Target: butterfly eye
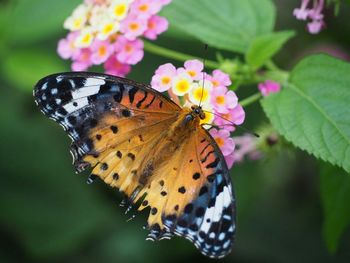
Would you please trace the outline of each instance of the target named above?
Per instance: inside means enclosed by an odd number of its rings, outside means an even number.
[[[203,111],[201,112],[200,113],[199,117],[200,115],[200,119],[203,119],[201,120],[205,119],[205,115],[206,116],[204,112]]]

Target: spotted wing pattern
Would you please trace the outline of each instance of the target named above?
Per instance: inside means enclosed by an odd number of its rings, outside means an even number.
[[[233,245],[235,229],[235,202],[230,180],[228,168],[220,150],[213,139],[208,132],[201,127],[185,144],[189,146],[180,153],[181,159],[172,161],[178,164],[179,172],[177,177],[165,179],[165,184],[171,185],[173,189],[168,190],[170,193],[169,198],[163,208],[162,215],[162,222],[168,232],[173,232],[177,235],[183,236],[192,241],[195,245],[204,255],[215,258],[222,257],[229,253]]]
[[[107,139],[102,139],[103,134],[96,134],[95,138],[90,138],[91,131],[102,128],[101,132],[108,135],[107,131],[113,134],[118,134],[118,140],[114,142],[116,144],[124,140],[127,140],[131,131],[137,129],[150,126],[167,119],[171,120],[176,112],[181,108],[166,97],[156,91],[145,85],[121,78],[96,73],[76,72],[51,75],[39,81],[34,90],[34,96],[37,104],[43,113],[60,124],[72,139],[71,152],[73,156],[75,166],[77,171],[81,171],[90,165],[84,159],[87,155],[96,157],[102,149],[97,150],[96,148],[108,145]],[[94,145],[94,140],[102,142],[98,145]]]
[[[116,187],[126,195],[130,204],[140,203],[138,210],[150,208],[147,226],[150,231],[148,239],[154,240],[169,238],[174,234],[183,236],[192,241],[203,254],[212,257],[223,257],[231,250],[235,229],[235,204],[228,170],[224,159],[218,147],[207,131],[200,127],[193,131],[184,132],[185,139],[170,140],[167,136],[169,130],[179,117],[180,107],[161,94],[146,86],[125,79],[94,73],[63,73],[46,77],[38,82],[34,91],[36,102],[43,113],[60,124],[67,132],[72,139],[71,151],[74,158],[74,164],[78,172],[88,167],[94,167],[87,182],[91,182],[98,177],[111,186]]]

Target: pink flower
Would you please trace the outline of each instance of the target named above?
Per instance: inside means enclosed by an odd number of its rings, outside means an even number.
[[[130,72],[131,68],[131,66],[127,64],[123,64],[118,61],[115,57],[116,56],[110,56],[106,62],[105,61],[104,66],[106,74],[114,75],[118,76],[123,77]]]
[[[65,39],[61,39],[58,44],[57,51],[60,56],[64,59],[68,59],[78,55],[80,53],[80,49],[76,47],[74,43],[79,34],[79,32],[70,32]]]
[[[201,80],[203,77],[202,71],[204,67],[202,62],[196,59],[192,60],[187,60],[184,64],[184,68],[179,68],[178,71],[179,74],[185,72],[194,80]]]
[[[91,58],[92,63],[98,65],[106,61],[111,54],[113,53],[114,49],[113,45],[110,44],[109,41],[101,41],[97,39],[96,38],[91,46],[92,55]]]
[[[257,138],[254,136],[250,134],[244,134],[246,135],[234,137],[233,140],[236,146],[236,148],[234,152],[233,153],[233,162],[239,162],[243,161],[244,157],[247,155],[250,159],[255,160],[259,159],[262,157],[262,153],[258,150],[257,149]]]
[[[234,108],[229,110],[228,113],[224,114],[219,114],[219,116],[216,116],[214,121],[216,125],[221,126],[225,129],[229,131],[234,131],[235,129],[234,125],[240,125],[244,122],[245,118],[245,113],[243,107],[239,104]]]
[[[228,130],[222,129],[219,130],[215,129],[211,129],[210,132],[211,136],[215,139],[216,142],[223,154],[225,156],[229,155],[234,151],[235,147],[235,146],[234,142],[232,138],[230,138],[230,133]]]
[[[173,78],[176,74],[176,69],[171,63],[167,63],[158,67],[159,68],[155,71],[155,75],[152,78],[151,85],[152,87],[160,92],[163,92],[167,90],[171,87]]]
[[[147,19],[153,15],[159,12],[162,6],[162,4],[160,1],[140,0],[135,0],[132,4],[130,8],[130,14],[142,19]]]
[[[270,94],[271,93],[276,93],[280,91],[281,87],[279,83],[270,80],[266,80],[264,83],[260,83],[258,84],[258,88],[264,97]]]
[[[323,20],[324,16],[322,13],[324,6],[324,0],[317,0],[311,1],[313,4],[312,8],[308,8],[310,1],[311,0],[302,0],[302,3],[300,8],[298,8],[294,9],[293,14],[298,20],[305,20],[309,19],[311,20],[307,25],[308,30],[310,34],[315,34],[319,33],[324,26],[325,24]]]
[[[90,49],[86,48],[82,49],[81,50],[77,56],[75,57],[73,62],[71,66],[73,71],[84,71],[88,69],[92,64],[91,57],[91,53]]]
[[[153,15],[148,21],[147,24],[147,29],[144,33],[144,36],[149,39],[154,40],[156,39],[158,35],[162,33],[168,29],[168,21],[163,17]]]
[[[238,99],[236,95],[233,91],[228,91],[226,87],[222,86],[218,86],[217,88],[213,89],[212,94],[212,103],[214,107],[218,113],[228,113],[230,108],[231,109],[232,109],[236,107],[238,102]]]
[[[230,86],[232,83],[228,74],[225,73],[220,70],[217,69],[212,72],[212,76],[208,75],[208,79],[213,83],[213,87],[215,88],[219,86]]]
[[[133,16],[129,15],[122,21],[121,25],[120,30],[128,40],[134,40],[145,32],[147,28],[147,20],[145,19],[141,19],[136,16]]]
[[[132,41],[130,41],[124,37],[123,36],[119,36],[115,44],[116,58],[122,63],[130,64],[133,65],[137,63],[142,59],[144,54],[143,47],[143,41],[139,39],[136,39]]]
[[[309,5],[310,0],[302,0],[302,3],[300,8],[295,8],[293,12],[293,15],[299,20],[306,20],[309,14],[310,10],[311,9],[307,9],[308,3]]]

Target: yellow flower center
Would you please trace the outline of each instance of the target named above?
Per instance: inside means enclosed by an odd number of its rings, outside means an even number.
[[[220,137],[216,137],[215,140],[218,146],[221,147],[224,145],[224,140]]]
[[[208,98],[209,94],[208,90],[204,89],[202,88],[204,87],[199,87],[194,91],[194,95],[195,99],[199,101],[199,100],[206,101]]]
[[[82,23],[82,19],[80,18],[76,19],[73,21],[73,27],[76,28],[80,28]]]
[[[114,9],[114,11],[115,15],[119,17],[124,15],[126,12],[127,8],[125,4],[121,4],[117,5]]]
[[[91,34],[87,34],[82,38],[82,42],[85,43],[89,43],[91,41],[92,35]]]
[[[213,79],[212,82],[213,86],[215,87],[219,86],[219,82],[217,80]]]
[[[196,72],[192,70],[188,70],[187,73],[192,77],[196,76]]]
[[[105,25],[103,29],[103,33],[106,34],[110,33],[113,29],[113,25],[112,24],[108,24],[106,25]]]
[[[149,29],[154,29],[156,25],[154,21],[150,21],[149,19],[148,26]]]
[[[150,7],[146,4],[141,5],[139,7],[139,11],[144,12],[146,12],[149,8]]]
[[[190,86],[188,81],[184,79],[179,81],[178,81],[176,85],[176,89],[180,92],[186,92],[189,88]]]
[[[129,28],[133,31],[135,31],[139,28],[139,24],[134,22],[129,24]]]
[[[162,77],[161,81],[163,85],[165,85],[169,84],[171,79],[169,78],[171,77],[165,76],[163,77]]]
[[[101,56],[105,56],[107,52],[107,51],[105,46],[101,46],[98,51],[100,57]]]
[[[125,46],[125,51],[129,53],[133,50],[133,47],[131,45],[127,44]]]
[[[217,96],[215,100],[217,104],[222,105],[225,103],[225,98],[222,94],[221,96]]]

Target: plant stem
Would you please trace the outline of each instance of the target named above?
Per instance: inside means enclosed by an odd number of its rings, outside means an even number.
[[[156,45],[147,41],[144,41],[144,46],[145,50],[151,53],[159,55],[165,57],[180,61],[184,61],[192,59],[197,59],[202,60],[202,58],[200,58],[190,55],[179,52],[162,47]],[[205,62],[205,66],[211,68],[219,68],[220,64],[215,61],[207,60]]]
[[[239,102],[242,107],[245,107],[257,101],[261,98],[261,93],[257,92],[259,93],[256,93],[250,96]]]

